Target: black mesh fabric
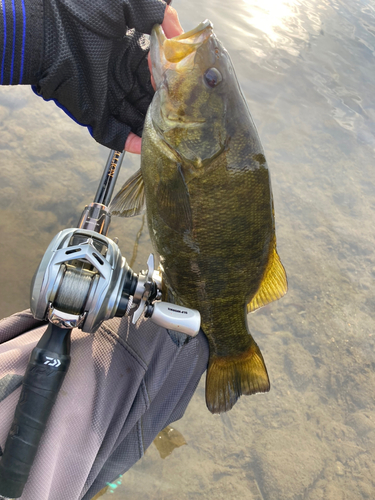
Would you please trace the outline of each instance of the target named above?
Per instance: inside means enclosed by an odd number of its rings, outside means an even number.
[[[128,318],[115,318],[104,323],[95,334],[87,334],[74,328],[72,334],[71,363],[50,417],[21,500],[89,500],[109,482],[113,481],[140,459],[159,431],[182,416],[208,363],[208,342],[202,331],[194,338],[182,344],[172,339],[166,330],[143,318],[134,326]],[[20,393],[19,380],[24,373],[31,352],[46,328],[46,324],[35,320],[28,310],[0,321],[0,447],[4,448]]]
[[[153,94],[147,62],[149,42],[145,34],[150,34],[153,25],[163,20],[166,3],[161,0],[46,0],[43,4],[38,0],[14,0],[16,5],[16,37],[18,50],[13,54],[11,45],[7,51],[9,62],[3,69],[3,83],[22,83],[34,85],[34,91],[48,101],[52,99],[80,124],[88,127],[89,131],[98,142],[112,149],[123,150],[129,131],[141,136],[146,111]],[[11,24],[13,14],[11,1],[6,0],[3,16]],[[14,79],[15,67],[21,73],[19,59],[24,60],[25,68],[22,78]],[[35,38],[26,38],[26,43],[21,43],[25,35],[32,32]],[[5,41],[4,34],[0,30],[0,43]]]
[[[5,0],[0,3],[0,46],[2,57],[1,64],[0,85],[15,85],[23,83],[36,83],[40,67],[42,61],[44,38],[43,29],[43,0]]]

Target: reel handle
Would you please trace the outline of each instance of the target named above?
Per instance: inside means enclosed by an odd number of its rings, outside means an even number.
[[[58,394],[70,364],[70,339],[71,329],[63,329],[49,322],[45,332],[32,352],[23,381],[21,393],[16,409],[12,425],[6,441],[4,452],[0,460],[0,495],[9,498],[20,498],[29,476],[30,470],[37,452],[38,446]]]
[[[149,318],[156,324],[165,328],[182,333],[191,337],[195,337],[198,333],[200,329],[201,319],[200,313],[196,310],[191,309],[178,305],[166,302],[154,302],[147,307],[145,313],[145,317]]]

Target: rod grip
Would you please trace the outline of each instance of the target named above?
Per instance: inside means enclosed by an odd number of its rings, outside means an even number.
[[[50,324],[38,344],[33,350],[24,377],[20,397],[16,408],[12,425],[7,438],[3,454],[0,460],[0,495],[10,498],[17,498],[21,496],[37,452],[40,441],[70,363],[70,336],[71,330],[65,330]],[[60,338],[56,339],[58,333]]]

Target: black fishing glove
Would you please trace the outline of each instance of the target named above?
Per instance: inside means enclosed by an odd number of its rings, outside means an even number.
[[[153,94],[147,62],[149,43],[144,33],[149,34],[154,24],[162,22],[166,5],[163,0],[44,0],[16,0],[16,15],[12,10],[10,0],[5,0],[3,18],[8,29],[7,36],[0,39],[6,40],[5,55],[1,75],[1,84],[32,84],[35,92],[46,100],[52,99],[80,124],[88,127],[91,134],[99,143],[116,150],[123,150],[129,131],[141,136],[146,111],[151,101]],[[13,15],[16,21],[15,43],[13,43],[10,31]]]

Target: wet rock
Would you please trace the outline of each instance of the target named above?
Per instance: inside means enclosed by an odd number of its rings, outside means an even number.
[[[346,500],[345,492],[335,483],[328,483],[325,489],[325,500]]]
[[[348,425],[350,425],[357,433],[361,437],[366,436],[370,432],[375,430],[375,417],[371,412],[359,411],[350,416],[347,421]]]
[[[259,483],[265,498],[281,500],[303,500],[306,491],[315,481],[324,467],[323,451],[319,440],[312,437],[303,430],[290,429],[277,430],[269,432],[255,444],[256,467],[259,471]]]
[[[290,343],[286,352],[285,359],[285,368],[297,389],[302,390],[306,389],[314,374],[316,367],[315,363],[310,353],[303,348],[299,343]]]
[[[351,378],[347,385],[347,391],[350,398],[353,403],[357,408],[365,410],[367,407],[368,409],[369,402],[373,400],[373,389],[375,385],[375,374],[368,368],[361,367],[361,371],[359,371],[351,374]]]
[[[8,120],[9,112],[10,114],[9,109],[5,108],[0,105],[0,123],[4,123],[4,122],[7,118]]]
[[[306,500],[325,500],[325,491],[320,488],[315,488],[310,492],[309,492]]]
[[[294,338],[291,332],[287,330],[279,330],[275,332],[275,336],[276,335],[283,340],[284,343],[289,343],[289,342],[294,340]]]
[[[372,499],[374,495],[374,491],[373,486],[363,481],[359,481],[358,484],[358,489],[361,494],[362,494],[363,498],[368,499]]]
[[[336,475],[340,476],[344,476],[345,474],[345,470],[344,466],[340,461],[336,461],[335,466],[335,471]]]

